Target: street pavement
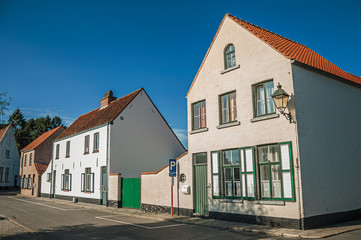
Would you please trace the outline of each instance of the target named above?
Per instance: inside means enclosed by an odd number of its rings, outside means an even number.
[[[0,195],[0,239],[117,239],[221,239],[225,238],[232,239],[286,239],[306,238],[317,239],[326,238],[332,240],[348,239],[361,240],[361,221],[355,221],[342,224],[304,231],[291,229],[278,228],[202,218],[176,216],[172,217],[168,214],[152,214],[133,209],[117,209],[93,204],[77,203],[55,199],[39,198],[26,198],[13,195]]]

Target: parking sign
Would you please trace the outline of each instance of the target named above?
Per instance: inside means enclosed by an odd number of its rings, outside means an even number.
[[[176,159],[169,159],[169,177],[176,177]]]

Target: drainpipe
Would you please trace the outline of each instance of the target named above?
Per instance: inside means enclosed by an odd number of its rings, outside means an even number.
[[[106,202],[106,206],[108,206],[109,198],[109,189],[110,171],[110,138],[111,128],[112,122],[108,122],[107,127],[107,147],[106,162],[107,180],[107,190],[106,188],[107,193],[106,195],[107,197]]]

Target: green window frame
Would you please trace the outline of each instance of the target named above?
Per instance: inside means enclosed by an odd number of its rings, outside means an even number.
[[[258,167],[259,175],[258,182],[259,180],[260,198],[262,200],[273,200],[294,201],[295,199],[294,179],[291,142],[285,142],[281,143],[259,146],[258,149]]]
[[[221,180],[220,176],[219,167],[220,151],[212,151],[211,154],[211,167],[212,171],[211,175],[212,179],[212,197],[213,199],[217,199],[221,198]]]
[[[220,125],[238,121],[237,120],[237,112],[236,95],[236,91],[233,91],[219,96],[219,101],[220,121]]]
[[[273,80],[269,80],[255,85],[253,87],[253,93],[254,113],[254,117],[258,117],[262,116],[276,113],[276,109],[274,103],[272,99],[272,95],[274,91],[274,87]]]
[[[203,100],[192,104],[192,130],[194,130],[206,128],[206,102],[207,101]]]
[[[236,65],[235,52],[235,48],[233,44],[228,44],[230,45],[227,45],[224,51],[224,57],[225,69],[231,68],[232,67]]]
[[[257,188],[255,158],[255,151],[254,147],[247,147],[243,148],[240,148],[241,164],[241,171],[242,193],[242,199],[255,200],[257,197]]]

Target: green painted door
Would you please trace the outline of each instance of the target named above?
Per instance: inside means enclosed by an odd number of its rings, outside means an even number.
[[[202,153],[200,154],[196,154],[193,156],[194,172],[194,192],[195,198],[194,196],[195,206],[195,212],[198,214],[207,216],[208,214],[208,198],[207,177],[207,157],[206,153]]]
[[[122,206],[126,208],[140,208],[140,178],[123,178],[122,181]]]
[[[102,205],[106,205],[107,201],[107,179],[106,168],[105,166],[101,168],[101,198]]]

